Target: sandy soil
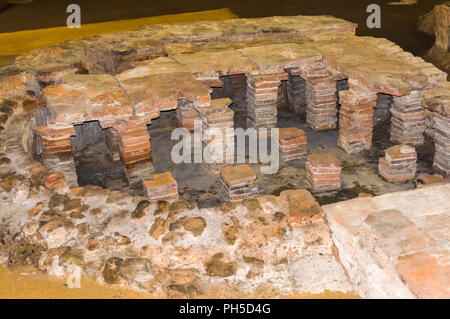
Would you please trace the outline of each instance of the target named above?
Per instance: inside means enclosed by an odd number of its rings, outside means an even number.
[[[64,299],[139,299],[144,298],[149,299],[158,297],[150,294],[124,289],[120,287],[102,286],[94,281],[84,278],[81,281],[81,288],[68,288],[65,284],[65,279],[53,277],[43,273],[35,269],[22,267],[11,269],[7,269],[0,267],[0,299],[51,299],[55,298]],[[303,294],[287,296],[281,296],[281,298],[290,298],[335,299],[359,298],[356,294],[348,293],[326,291],[320,294]],[[202,298],[214,298],[214,296],[199,296]]]

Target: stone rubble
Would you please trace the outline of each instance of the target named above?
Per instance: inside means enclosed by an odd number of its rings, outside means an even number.
[[[416,173],[417,165],[417,154],[414,147],[406,145],[396,145],[385,150],[385,157],[379,159],[378,170],[379,170],[379,174],[389,181],[392,182],[405,182],[414,179]]]
[[[299,225],[306,225],[322,219],[324,215],[322,210],[320,206],[311,194],[311,193],[303,189],[298,190],[287,190],[280,193],[280,198],[286,201],[288,205],[289,209],[288,220],[289,224],[293,227],[297,227]]]

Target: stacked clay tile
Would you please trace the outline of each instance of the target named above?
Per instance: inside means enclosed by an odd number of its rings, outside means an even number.
[[[391,105],[393,100],[392,96],[387,94],[378,93],[377,95],[377,99],[376,104],[374,111],[374,126],[376,126],[384,121],[389,118]]]
[[[151,200],[158,200],[170,202],[178,201],[179,197],[176,179],[175,181],[170,172],[164,172],[166,173],[157,174],[153,175],[153,179],[143,181],[144,187],[146,191],[147,197]]]
[[[312,154],[307,157],[306,170],[307,184],[310,189],[315,192],[333,191],[340,189],[341,185],[341,168],[340,161],[334,156],[330,154]]]
[[[350,90],[346,91],[340,91],[339,94],[341,107],[340,108],[338,145],[350,154],[360,152],[364,150],[370,149],[372,143],[373,119],[374,108],[376,104],[377,97],[376,93],[370,91],[363,88],[352,85]]]
[[[414,147],[406,145],[396,145],[385,150],[385,157],[379,159],[379,163],[378,167],[379,173],[382,176],[387,180],[391,182],[405,182],[411,180],[415,177],[416,169],[417,154]]]
[[[198,108],[201,120],[202,120],[202,142],[206,158],[203,162],[205,166],[210,172],[215,173],[220,172],[220,169],[234,162],[234,131],[233,112],[228,106],[233,102],[227,98],[220,99],[212,100],[209,106]],[[222,150],[217,152],[216,150]]]
[[[127,166],[128,167],[133,166],[133,165],[142,161],[151,159],[150,138],[148,134],[147,130],[145,126],[141,127],[136,127],[120,134],[121,140],[121,147],[123,159]]]
[[[425,91],[424,98],[422,101],[422,106],[427,109],[427,113],[431,112],[431,116],[426,116],[429,120],[428,125],[428,131],[434,139],[435,150],[434,155],[433,168],[437,170],[445,176],[450,176],[450,84],[448,81],[447,84],[439,88],[432,89]]]
[[[150,137],[148,133],[146,124],[149,120],[147,116],[137,117],[138,116],[131,118],[134,120],[129,122],[125,125],[121,126],[119,133],[120,138],[120,142],[119,146],[122,160],[127,169],[128,177],[131,183],[134,183],[150,177],[154,170],[151,160],[152,158],[151,154]]]
[[[189,130],[193,130],[194,128],[194,122],[200,120],[200,117],[198,112],[194,107],[192,102],[184,99],[180,99],[178,102],[179,107],[176,111],[177,117],[177,122],[179,127],[183,127]]]
[[[424,140],[423,133],[425,130],[425,114],[424,109],[421,105],[424,94],[422,90],[416,90],[418,91],[413,91],[409,94],[404,96],[394,96],[391,111],[392,115],[391,120],[391,140],[395,143],[399,143],[413,145],[418,145],[422,144]]]
[[[307,116],[306,119],[307,125],[315,130],[325,130],[337,128],[337,108],[336,85],[336,81],[323,69],[315,71],[316,72],[306,75],[306,97],[307,101],[306,112]]]
[[[257,128],[264,127],[269,128],[276,127],[277,121],[277,106],[278,92],[281,80],[287,80],[287,74],[283,74],[281,75],[267,75],[249,76],[247,90],[247,126]]]
[[[69,186],[74,186],[78,185],[75,164],[72,153],[71,136],[76,134],[73,126],[59,129],[51,128],[44,126],[39,126],[34,128],[34,131],[40,139],[42,148],[40,151],[42,162],[45,166],[59,172],[63,172]]]
[[[280,156],[283,161],[288,161],[305,158],[307,153],[307,140],[305,132],[303,130],[296,128],[279,128],[279,140],[278,144],[279,148]]]
[[[241,165],[237,166],[231,167],[226,167],[221,170],[221,180],[223,185],[224,195],[225,200],[230,201],[238,201],[243,199],[253,194],[257,194],[256,178],[255,174],[248,165]]]
[[[446,173],[448,175],[450,175],[450,118],[442,115],[436,112],[433,113],[434,133],[435,152],[434,159],[434,166]]]

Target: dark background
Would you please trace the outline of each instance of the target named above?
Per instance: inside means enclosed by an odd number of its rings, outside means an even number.
[[[75,3],[81,6],[81,17],[82,23],[90,23],[133,18],[225,8],[229,8],[232,12],[243,18],[252,17],[261,17],[277,15],[321,15],[328,14],[360,24],[356,34],[388,38],[398,44],[404,49],[418,55],[422,55],[433,43],[433,38],[416,30],[417,17],[431,11],[434,5],[444,2],[437,0],[421,0],[413,5],[404,5],[392,6],[387,4],[390,0],[251,0],[161,0],[155,1],[147,0],[35,0],[26,4],[10,4],[4,0],[0,0],[0,32],[8,32],[31,29],[59,26],[64,26],[68,15],[65,11],[68,4]],[[367,29],[366,24],[366,19],[369,14],[366,9],[369,3],[375,3],[381,5],[381,29]]]

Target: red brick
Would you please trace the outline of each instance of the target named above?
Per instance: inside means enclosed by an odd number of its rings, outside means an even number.
[[[415,295],[419,298],[450,298],[450,253],[447,251],[436,251],[432,253],[422,252],[398,257],[397,269],[400,277],[408,286],[414,295]]]

